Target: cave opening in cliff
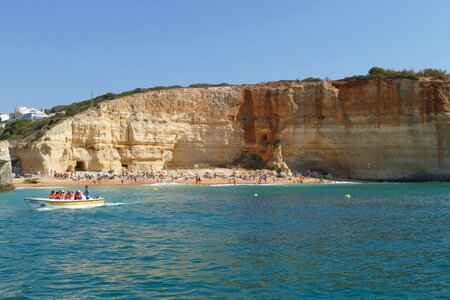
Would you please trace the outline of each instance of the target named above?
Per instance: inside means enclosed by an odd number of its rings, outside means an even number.
[[[265,163],[262,157],[258,154],[254,152],[242,151],[241,150],[241,154],[240,157],[239,157],[233,161],[233,165],[237,165],[244,168],[251,169],[261,169],[265,167]]]
[[[267,134],[263,134],[260,139],[261,144],[266,145],[269,143],[269,139]]]
[[[11,157],[11,166],[13,170],[16,169],[20,169],[21,167],[20,159],[16,157]]]
[[[75,167],[75,171],[87,171],[87,165],[85,161],[77,161]]]

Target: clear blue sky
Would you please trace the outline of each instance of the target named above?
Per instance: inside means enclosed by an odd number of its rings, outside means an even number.
[[[95,96],[109,92],[120,92],[136,88],[160,85],[187,85],[193,83],[244,83],[313,77],[337,79],[358,74],[366,74],[371,66],[399,69],[432,67],[450,70],[450,38],[449,27],[450,1],[379,0],[375,1],[349,0],[336,1],[230,0],[177,1],[173,0],[148,1],[137,0],[0,0],[0,111],[10,112],[17,105],[47,107],[88,99],[92,89]]]

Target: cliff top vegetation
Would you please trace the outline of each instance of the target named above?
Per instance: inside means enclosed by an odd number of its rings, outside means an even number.
[[[344,78],[343,80],[355,79],[376,78],[397,78],[418,80],[421,77],[430,77],[439,79],[443,79],[450,76],[450,74],[445,70],[432,68],[428,68],[422,69],[416,72],[412,69],[395,70],[391,69],[386,69],[379,67],[373,67],[369,70],[367,75],[358,75],[350,77]]]

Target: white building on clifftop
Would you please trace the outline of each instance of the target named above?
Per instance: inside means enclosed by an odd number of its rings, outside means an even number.
[[[5,113],[1,112],[0,113],[0,122],[3,122],[9,120],[9,115]]]
[[[4,128],[6,123],[9,119],[9,115],[5,113],[1,112],[0,113],[0,128]]]
[[[29,108],[21,106],[22,107],[16,107],[14,111],[15,112],[10,113],[9,116],[9,122],[11,122],[20,119],[28,119],[32,120],[46,118],[48,117],[48,115],[44,113],[44,109],[40,110],[35,108]]]

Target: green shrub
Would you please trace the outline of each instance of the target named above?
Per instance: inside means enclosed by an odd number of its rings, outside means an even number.
[[[417,72],[416,75],[420,77],[426,77],[443,78],[449,76],[449,75],[446,70],[430,68],[426,68]]]
[[[225,83],[216,84],[200,83],[195,83],[197,84],[192,84],[187,87],[192,88],[204,88],[213,87],[224,86],[228,86],[231,84]]]
[[[396,78],[417,79],[418,79],[417,75],[415,71],[411,69],[409,70],[404,69],[399,71],[390,69],[385,69],[378,67],[372,67],[369,71],[368,73],[370,77],[379,77]]]
[[[37,140],[41,138],[45,135],[45,132],[42,130],[35,132],[33,136],[32,135],[33,139],[33,140]]]
[[[363,79],[367,79],[372,77],[369,75],[353,75],[355,76],[347,77],[346,77],[341,80],[350,80]]]
[[[20,119],[13,122],[7,123],[3,132],[0,136],[0,140],[15,140],[22,139],[26,137],[30,137],[31,139],[36,140],[44,136],[44,131],[54,124],[61,120],[65,116],[61,114],[57,114],[49,118],[40,119],[34,120],[24,119]]]
[[[306,82],[320,82],[323,80],[319,78],[309,77],[304,79],[301,81]]]
[[[51,155],[52,149],[47,143],[43,143],[40,148],[42,154],[47,155]]]
[[[31,120],[25,119],[20,119],[13,122],[7,123],[0,139],[4,140],[7,139],[14,139],[14,137],[22,135],[28,131]]]
[[[385,69],[378,67],[372,67],[367,74],[371,77],[376,77],[397,78],[418,79],[418,77],[423,77],[444,78],[450,75],[445,70],[430,68],[426,68],[417,72],[416,73],[413,69],[407,70],[406,69],[400,70]]]
[[[0,184],[0,191],[10,191],[15,189],[14,185],[10,184]]]
[[[164,90],[180,88],[184,88],[182,86],[178,85],[174,85],[172,86],[159,86],[153,87],[148,89],[148,91],[153,91]]]
[[[386,71],[385,69],[378,67],[372,67],[368,72],[369,75],[372,76],[386,76],[387,69]]]

